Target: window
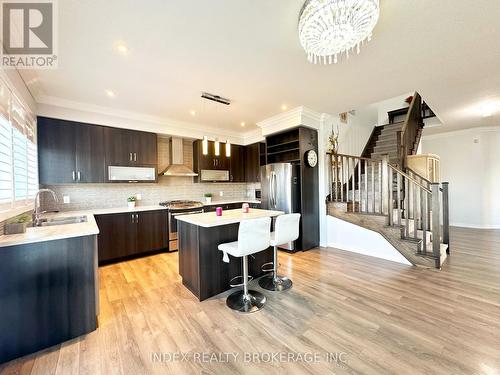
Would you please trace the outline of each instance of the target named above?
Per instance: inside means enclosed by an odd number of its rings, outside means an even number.
[[[36,144],[36,121],[34,116],[31,112],[27,111],[19,99],[12,93],[4,82],[0,80],[0,211],[6,211],[29,204],[34,197],[38,189],[37,151]]]

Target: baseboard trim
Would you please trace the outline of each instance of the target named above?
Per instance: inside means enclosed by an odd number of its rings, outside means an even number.
[[[450,223],[450,226],[453,227],[465,228],[476,229],[500,229],[500,225],[478,225],[462,223]]]

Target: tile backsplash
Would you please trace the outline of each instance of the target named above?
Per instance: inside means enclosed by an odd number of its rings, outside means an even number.
[[[44,186],[55,191],[59,201],[55,206],[50,195],[45,194],[42,201],[43,209],[58,209],[62,211],[73,210],[81,210],[97,208],[121,207],[127,205],[127,197],[141,193],[142,200],[137,202],[137,205],[157,205],[159,202],[178,199],[204,201],[203,194],[209,192],[213,194],[213,200],[246,199],[254,199],[257,184],[235,183],[192,183],[192,177],[160,177],[158,184],[102,184],[58,185]],[[70,197],[70,203],[66,204],[62,203],[64,194]],[[223,197],[218,196],[222,190]]]
[[[235,199],[255,199],[255,189],[259,188],[260,184],[250,183],[193,183],[193,177],[170,177],[160,176],[157,183],[79,184],[42,186],[54,190],[60,202],[54,205],[51,195],[44,194],[42,200],[43,209],[58,209],[62,211],[73,210],[81,210],[97,208],[119,207],[126,206],[128,197],[137,194],[141,194],[142,200],[137,202],[137,205],[157,205],[159,202],[178,199],[204,201],[204,193],[213,193],[213,201]],[[158,170],[162,171],[169,163],[169,145],[168,138],[160,137],[158,141]],[[184,164],[192,168],[192,141],[184,140]],[[63,204],[63,195],[70,196],[70,203]],[[223,198],[218,194],[223,191]]]

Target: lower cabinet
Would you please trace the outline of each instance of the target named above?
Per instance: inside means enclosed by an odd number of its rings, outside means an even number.
[[[99,230],[98,241],[98,258],[100,263],[119,259],[140,254],[168,248],[168,238],[167,215],[166,211],[162,210],[157,210],[153,211],[148,211],[124,213],[100,215],[95,216]]]

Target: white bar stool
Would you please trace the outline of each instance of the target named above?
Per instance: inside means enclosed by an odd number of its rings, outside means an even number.
[[[264,289],[272,291],[281,291],[286,290],[292,287],[292,281],[286,277],[280,277],[277,272],[278,264],[277,247],[295,240],[299,237],[299,228],[300,214],[296,213],[292,214],[287,214],[278,216],[275,223],[275,231],[271,233],[271,244],[274,248],[274,263],[267,263],[262,266],[264,271],[272,271],[272,274],[262,277],[259,281],[259,285]],[[270,265],[272,264],[273,266],[272,270],[265,269],[263,268]]]
[[[219,244],[218,249],[224,253],[224,261],[229,263],[229,258],[227,254],[237,257],[242,257],[243,269],[243,283],[230,286],[243,286],[243,290],[235,292],[228,296],[226,303],[229,308],[240,312],[249,313],[257,311],[264,307],[266,302],[266,298],[262,293],[248,289],[248,283],[249,279],[248,272],[248,261],[247,256],[267,249],[270,245],[270,230],[271,218],[268,217],[241,221],[239,225],[238,236],[238,241],[227,243]],[[233,280],[242,276],[237,276]]]

